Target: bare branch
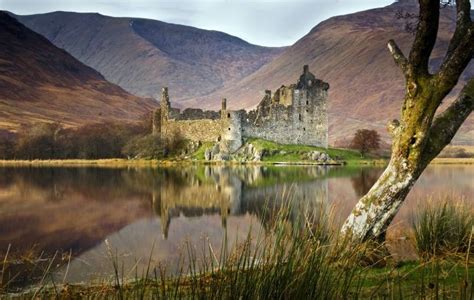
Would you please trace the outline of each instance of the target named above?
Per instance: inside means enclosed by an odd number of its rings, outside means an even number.
[[[435,118],[430,129],[430,134],[428,140],[427,147],[424,151],[425,161],[428,163],[437,156],[440,152],[453,138],[459,128],[474,109],[474,79],[470,79],[457,98],[445,111]]]
[[[398,46],[395,41],[391,39],[388,43],[388,48],[395,62],[402,70],[405,76],[406,76],[408,68],[408,61],[403,53]]]
[[[439,0],[419,0],[420,12],[418,25],[413,45],[409,55],[409,59],[410,65],[413,69],[413,73],[422,74],[428,74],[428,64],[430,56],[435,44],[438,31],[440,8],[440,4]]]
[[[471,25],[470,11],[471,7],[469,0],[456,0],[456,29],[451,40],[446,54],[445,61],[449,59],[452,55],[454,51],[459,45]]]
[[[456,48],[452,52],[448,59],[443,62],[437,75],[437,84],[440,90],[441,94],[447,95],[456,84],[460,76],[469,63],[472,59],[474,54],[474,25],[471,21],[469,27],[457,44]]]

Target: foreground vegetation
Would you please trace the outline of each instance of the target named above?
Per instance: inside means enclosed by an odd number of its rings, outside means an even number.
[[[447,232],[459,229],[458,223],[473,225],[472,207],[469,214],[447,202],[434,207],[420,211],[413,224],[416,234],[415,245],[420,251],[420,260],[408,262],[396,262],[391,257],[380,254],[385,253],[383,245],[362,244],[352,248],[347,242],[340,240],[327,211],[322,209],[318,215],[309,215],[292,221],[289,206],[277,212],[268,209],[267,213],[272,214],[275,221],[269,231],[261,232],[255,237],[249,236],[232,249],[227,249],[226,238],[219,252],[208,243],[201,246],[186,244],[177,273],[167,272],[167,266],[153,263],[150,256],[147,267],[143,270],[130,270],[136,275],[132,279],[124,277],[128,270],[124,270],[113,246],[109,244],[108,255],[114,270],[113,276],[100,282],[73,285],[55,283],[51,274],[54,270],[53,260],[44,266],[44,272],[40,277],[39,284],[25,291],[21,289],[14,294],[15,288],[8,286],[8,256],[4,258],[1,280],[4,292],[24,298],[47,297],[74,298],[79,297],[148,298],[173,299],[177,298],[260,299],[336,299],[377,298],[381,299],[424,298],[447,298],[470,299],[474,296],[473,282],[474,266],[472,243],[472,227],[470,233],[455,240],[444,234],[438,235],[438,242],[433,243],[430,236],[440,234],[438,225],[442,223]],[[441,244],[448,238],[452,247],[443,247],[434,252],[431,248]],[[444,211],[449,211],[449,222],[445,219],[447,215]],[[464,226],[464,233],[470,229]]]

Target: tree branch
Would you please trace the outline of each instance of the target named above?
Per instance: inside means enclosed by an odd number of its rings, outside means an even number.
[[[431,127],[427,145],[424,151],[425,162],[427,164],[438,155],[441,151],[453,138],[459,128],[474,109],[474,79],[470,79],[464,88],[463,88],[458,97],[446,110],[435,118]]]
[[[474,54],[474,23],[470,22],[469,26],[466,31],[458,42],[456,42],[457,46],[452,52],[448,59],[443,62],[437,75],[436,81],[441,93],[442,94],[447,95],[456,84],[460,76],[469,63],[472,59]]]
[[[428,64],[430,56],[435,44],[437,36],[439,23],[440,5],[439,0],[419,0],[420,11],[419,20],[413,45],[409,55],[409,59],[410,65],[413,69],[413,74],[428,74]]]
[[[405,56],[396,43],[392,38],[388,43],[388,48],[395,62],[401,69],[406,77],[408,69],[408,61]]]
[[[468,29],[471,24],[470,12],[471,6],[469,0],[456,0],[456,29],[451,40],[446,54],[445,61],[449,59],[455,50],[459,45],[462,39],[466,33]]]

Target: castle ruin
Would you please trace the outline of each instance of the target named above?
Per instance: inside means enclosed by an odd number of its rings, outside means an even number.
[[[279,87],[272,96],[269,90],[265,91],[265,95],[255,110],[248,112],[244,110],[228,110],[226,99],[222,99],[222,106],[220,112],[189,108],[182,111],[171,107],[167,87],[162,89],[160,108],[155,112],[153,120],[153,134],[159,134],[163,139],[178,133],[184,138],[192,141],[209,142],[219,142],[220,152],[227,153],[233,153],[242,146],[242,140],[246,138],[259,138],[283,144],[297,144],[318,146],[328,148],[328,125],[327,102],[329,84],[318,79],[310,72],[306,64],[302,74],[296,84]]]

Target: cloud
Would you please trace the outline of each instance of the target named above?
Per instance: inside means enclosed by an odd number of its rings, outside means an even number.
[[[205,29],[222,31],[239,37],[251,43],[268,46],[284,46],[292,44],[308,32],[321,21],[333,16],[373,8],[389,4],[394,0],[362,0],[358,1],[340,0],[256,0],[252,1],[240,0],[202,0],[198,1],[182,0],[169,1],[161,0],[67,0],[0,0],[0,9],[7,10],[17,14],[34,14],[54,11],[97,12],[105,15],[127,17],[140,17],[193,26]]]

